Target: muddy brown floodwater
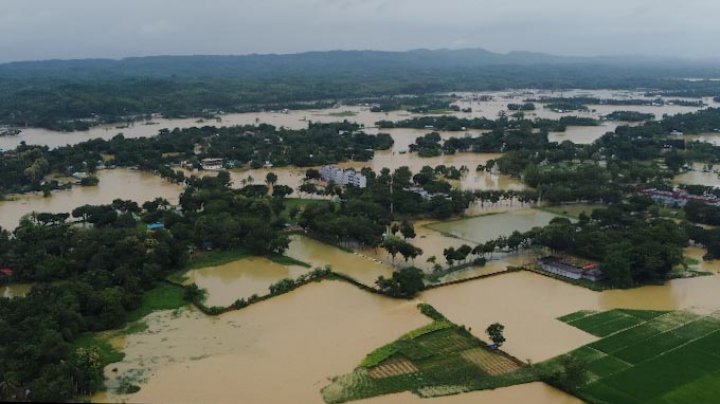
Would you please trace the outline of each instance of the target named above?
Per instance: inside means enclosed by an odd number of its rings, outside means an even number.
[[[270,285],[285,278],[295,279],[301,275],[308,272],[309,268],[293,265],[282,265],[264,258],[252,257],[231,262],[223,265],[193,270],[186,273],[186,284],[194,283],[208,292],[205,302],[206,306],[218,306],[225,307],[230,305],[236,300],[242,298],[246,299],[254,294],[261,296],[268,294]]]
[[[326,282],[310,284],[291,293],[218,317],[208,317],[189,309],[176,316],[169,312],[154,313],[146,318],[149,327],[145,332],[128,336],[125,342],[125,359],[106,368],[107,383],[111,390],[125,376],[143,388],[134,395],[99,394],[92,398],[97,402],[190,403],[273,403],[277,402],[300,403],[322,403],[320,389],[328,384],[328,378],[351,370],[372,350],[396,339],[404,333],[430,322],[415,307],[417,302],[392,300],[364,292],[342,282]]]
[[[520,272],[431,290],[422,294],[422,299],[433,305],[452,321],[469,326],[478,337],[483,338],[484,331],[489,324],[498,321],[504,324],[507,341],[503,349],[523,360],[542,361],[571,350],[593,341],[597,338],[555,319],[560,316],[580,310],[604,310],[616,308],[624,308],[650,310],[667,310],[684,309],[706,312],[720,307],[720,275],[674,280],[662,286],[649,286],[628,290],[612,290],[599,293],[529,272]]]
[[[136,122],[127,127],[118,128],[116,124],[94,127],[87,131],[65,133],[38,128],[24,128],[20,135],[0,137],[0,149],[13,149],[23,141],[31,145],[45,145],[52,148],[81,142],[96,138],[110,139],[121,132],[126,138],[148,137],[157,135],[160,129],[199,127],[207,125],[218,126],[249,125],[264,123],[295,129],[306,128],[309,121],[326,123],[346,120],[359,123],[369,128],[374,126],[380,120],[398,121],[424,115],[398,111],[383,113],[371,113],[368,106],[342,106],[321,110],[296,110],[285,113],[279,112],[235,113],[221,115],[219,120],[213,119],[204,120],[195,118],[177,119],[168,119],[156,118],[148,122]],[[501,112],[510,113],[507,109],[507,103],[521,103],[527,98],[534,98],[540,96],[585,96],[620,99],[627,98],[644,98],[642,93],[626,91],[598,90],[589,91],[577,90],[557,92],[537,90],[519,90],[485,93],[457,93],[463,98],[455,104],[462,108],[471,107],[473,112],[468,113],[448,111],[449,115],[468,118],[482,118],[495,119]],[[590,105],[591,112],[566,112],[560,113],[543,108],[541,104],[536,104],[538,110],[524,113],[530,119],[538,118],[557,119],[563,116],[576,116],[597,118],[615,111],[633,111],[654,113],[658,120],[665,114],[673,114],[697,111],[698,107],[686,107],[674,105],[654,106],[624,106]],[[565,133],[551,133],[550,138],[554,141],[570,140],[577,143],[589,143],[623,123],[606,122],[600,127],[569,127]],[[478,95],[490,95],[494,99],[487,101],[480,101],[472,98]],[[710,98],[705,98],[705,102],[717,106]]]
[[[183,187],[168,182],[156,175],[136,170],[115,169],[97,171],[97,176],[100,181],[99,186],[89,187],[76,186],[69,190],[54,191],[51,196],[46,198],[39,194],[24,194],[15,196],[12,200],[0,201],[0,226],[7,229],[14,229],[18,224],[22,216],[35,212],[62,213],[69,213],[77,207],[87,204],[93,205],[108,204],[117,198],[135,201],[139,204],[161,197],[176,205]]]
[[[702,185],[716,187],[720,187],[720,166],[709,166],[699,163],[693,163],[692,167],[693,170],[681,174],[672,179],[675,184]]]
[[[425,399],[408,392],[377,397],[355,402],[361,404],[458,404],[482,403],[505,404],[530,403],[537,404],[569,404],[582,403],[582,401],[559,390],[540,382],[536,382],[493,390],[486,390],[429,399]]]
[[[345,274],[366,285],[373,286],[379,276],[389,277],[392,276],[393,268],[368,256],[357,253],[348,252],[343,250],[304,236],[296,235],[291,237],[291,242],[289,247],[285,254],[290,257],[294,258],[307,263],[315,267],[324,267],[329,264],[334,271]]]

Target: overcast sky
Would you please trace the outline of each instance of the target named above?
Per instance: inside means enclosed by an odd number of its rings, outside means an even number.
[[[612,55],[625,54],[676,55],[688,57],[717,57],[720,53],[720,0],[342,0],[0,0],[0,61],[59,58],[118,57],[166,54],[217,54],[288,53],[315,50],[351,49],[404,50],[422,48],[456,48],[479,47],[498,52],[517,50],[537,51],[562,55]]]

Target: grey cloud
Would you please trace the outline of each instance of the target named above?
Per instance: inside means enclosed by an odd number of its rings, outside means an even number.
[[[336,49],[366,49],[399,50],[422,48],[482,47],[494,51],[526,50],[566,55],[627,54],[676,55],[690,57],[712,57],[720,53],[720,26],[715,20],[720,13],[720,2],[713,0],[657,1],[645,0],[609,0],[590,2],[574,0],[265,0],[122,0],[0,0],[0,61],[57,58],[106,57],[162,54],[219,54],[280,53]]]

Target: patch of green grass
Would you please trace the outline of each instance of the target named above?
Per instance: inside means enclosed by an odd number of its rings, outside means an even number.
[[[592,311],[580,311],[572,313],[562,316],[558,318],[557,319],[563,322],[568,323],[572,323],[572,322],[591,315],[596,314],[596,312]]]
[[[197,253],[196,256],[189,261],[185,269],[190,270],[223,265],[231,262],[250,257],[253,255],[244,250],[220,250],[218,251],[213,251]]]
[[[432,321],[434,322],[405,334],[396,341],[375,350],[366,356],[359,366],[361,367],[370,368],[376,366],[401,351],[410,352],[411,348],[407,343],[421,336],[437,331],[447,329],[455,325],[447,321]]]
[[[143,332],[148,329],[148,325],[144,321],[138,320],[128,325],[122,332],[127,335],[139,333]]]
[[[590,346],[600,351],[607,353],[613,353],[623,349],[632,344],[660,333],[658,329],[649,324],[642,324],[612,335],[589,345]]]
[[[670,313],[667,311],[650,311],[638,310],[622,309],[618,310],[624,313],[644,320],[648,320]]]
[[[601,382],[595,382],[586,386],[579,390],[579,396],[589,402],[593,402],[594,401],[604,403],[618,403],[633,404],[642,402],[636,398],[615,389]]]
[[[453,394],[474,390],[495,388],[539,380],[532,369],[519,366],[500,352],[488,351],[485,344],[463,328],[451,323],[429,306],[419,305],[419,309],[437,319],[429,324],[406,334],[394,342],[371,352],[354,372],[334,378],[332,383],[322,391],[325,402],[338,403],[405,391],[411,391],[424,397]],[[466,353],[477,354],[477,349],[484,349],[490,366],[503,366],[508,372],[499,376],[491,376],[480,366],[488,366],[482,362],[476,363],[465,357]],[[389,374],[399,369],[411,370],[409,374]]]
[[[101,360],[104,367],[112,363],[121,362],[124,358],[125,354],[117,350],[104,338],[94,333],[87,333],[72,342],[72,349],[75,350],[80,348],[87,349],[95,347],[99,349]]]
[[[626,313],[620,310],[613,310],[595,314],[570,322],[571,325],[596,336],[603,337],[621,331],[639,324],[644,320]]]
[[[606,377],[623,370],[631,367],[631,365],[613,356],[606,356],[593,362],[588,366],[588,370],[600,378]]]
[[[656,356],[685,344],[690,340],[677,336],[672,331],[668,331],[661,334],[657,334],[629,346],[614,353],[612,355],[624,361],[635,365],[653,358]]]
[[[714,402],[720,393],[720,320],[715,316],[701,316],[687,312],[646,312],[630,310],[614,310],[589,316],[565,316],[571,325],[597,331],[609,325],[617,325],[623,315],[638,320],[640,324],[616,333],[569,353],[584,362],[591,376],[576,392],[578,396],[588,402],[609,403],[629,403],[652,402],[665,403]],[[554,358],[536,366],[540,371],[555,370],[559,368],[560,358]],[[591,355],[587,348],[596,348],[603,356]]]
[[[135,322],[155,311],[168,310],[176,309],[184,306],[188,304],[183,298],[184,292],[183,288],[165,283],[161,283],[155,288],[149,291],[144,294],[142,304],[139,308],[128,314],[128,322]]]
[[[666,394],[660,397],[660,402],[681,404],[688,403],[700,403],[704,402],[711,397],[715,398],[720,397],[720,372],[714,372],[710,374],[685,385]]]

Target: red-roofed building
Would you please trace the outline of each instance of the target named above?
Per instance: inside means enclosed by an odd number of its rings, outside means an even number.
[[[8,268],[1,268],[0,271],[0,276],[11,276],[15,273],[14,272],[12,269]]]
[[[585,260],[574,259],[570,257],[563,257],[549,256],[538,259],[538,264],[541,269],[547,272],[564,277],[577,280],[580,279],[586,279],[595,282],[603,278],[604,276],[597,263],[587,262],[582,262]]]

